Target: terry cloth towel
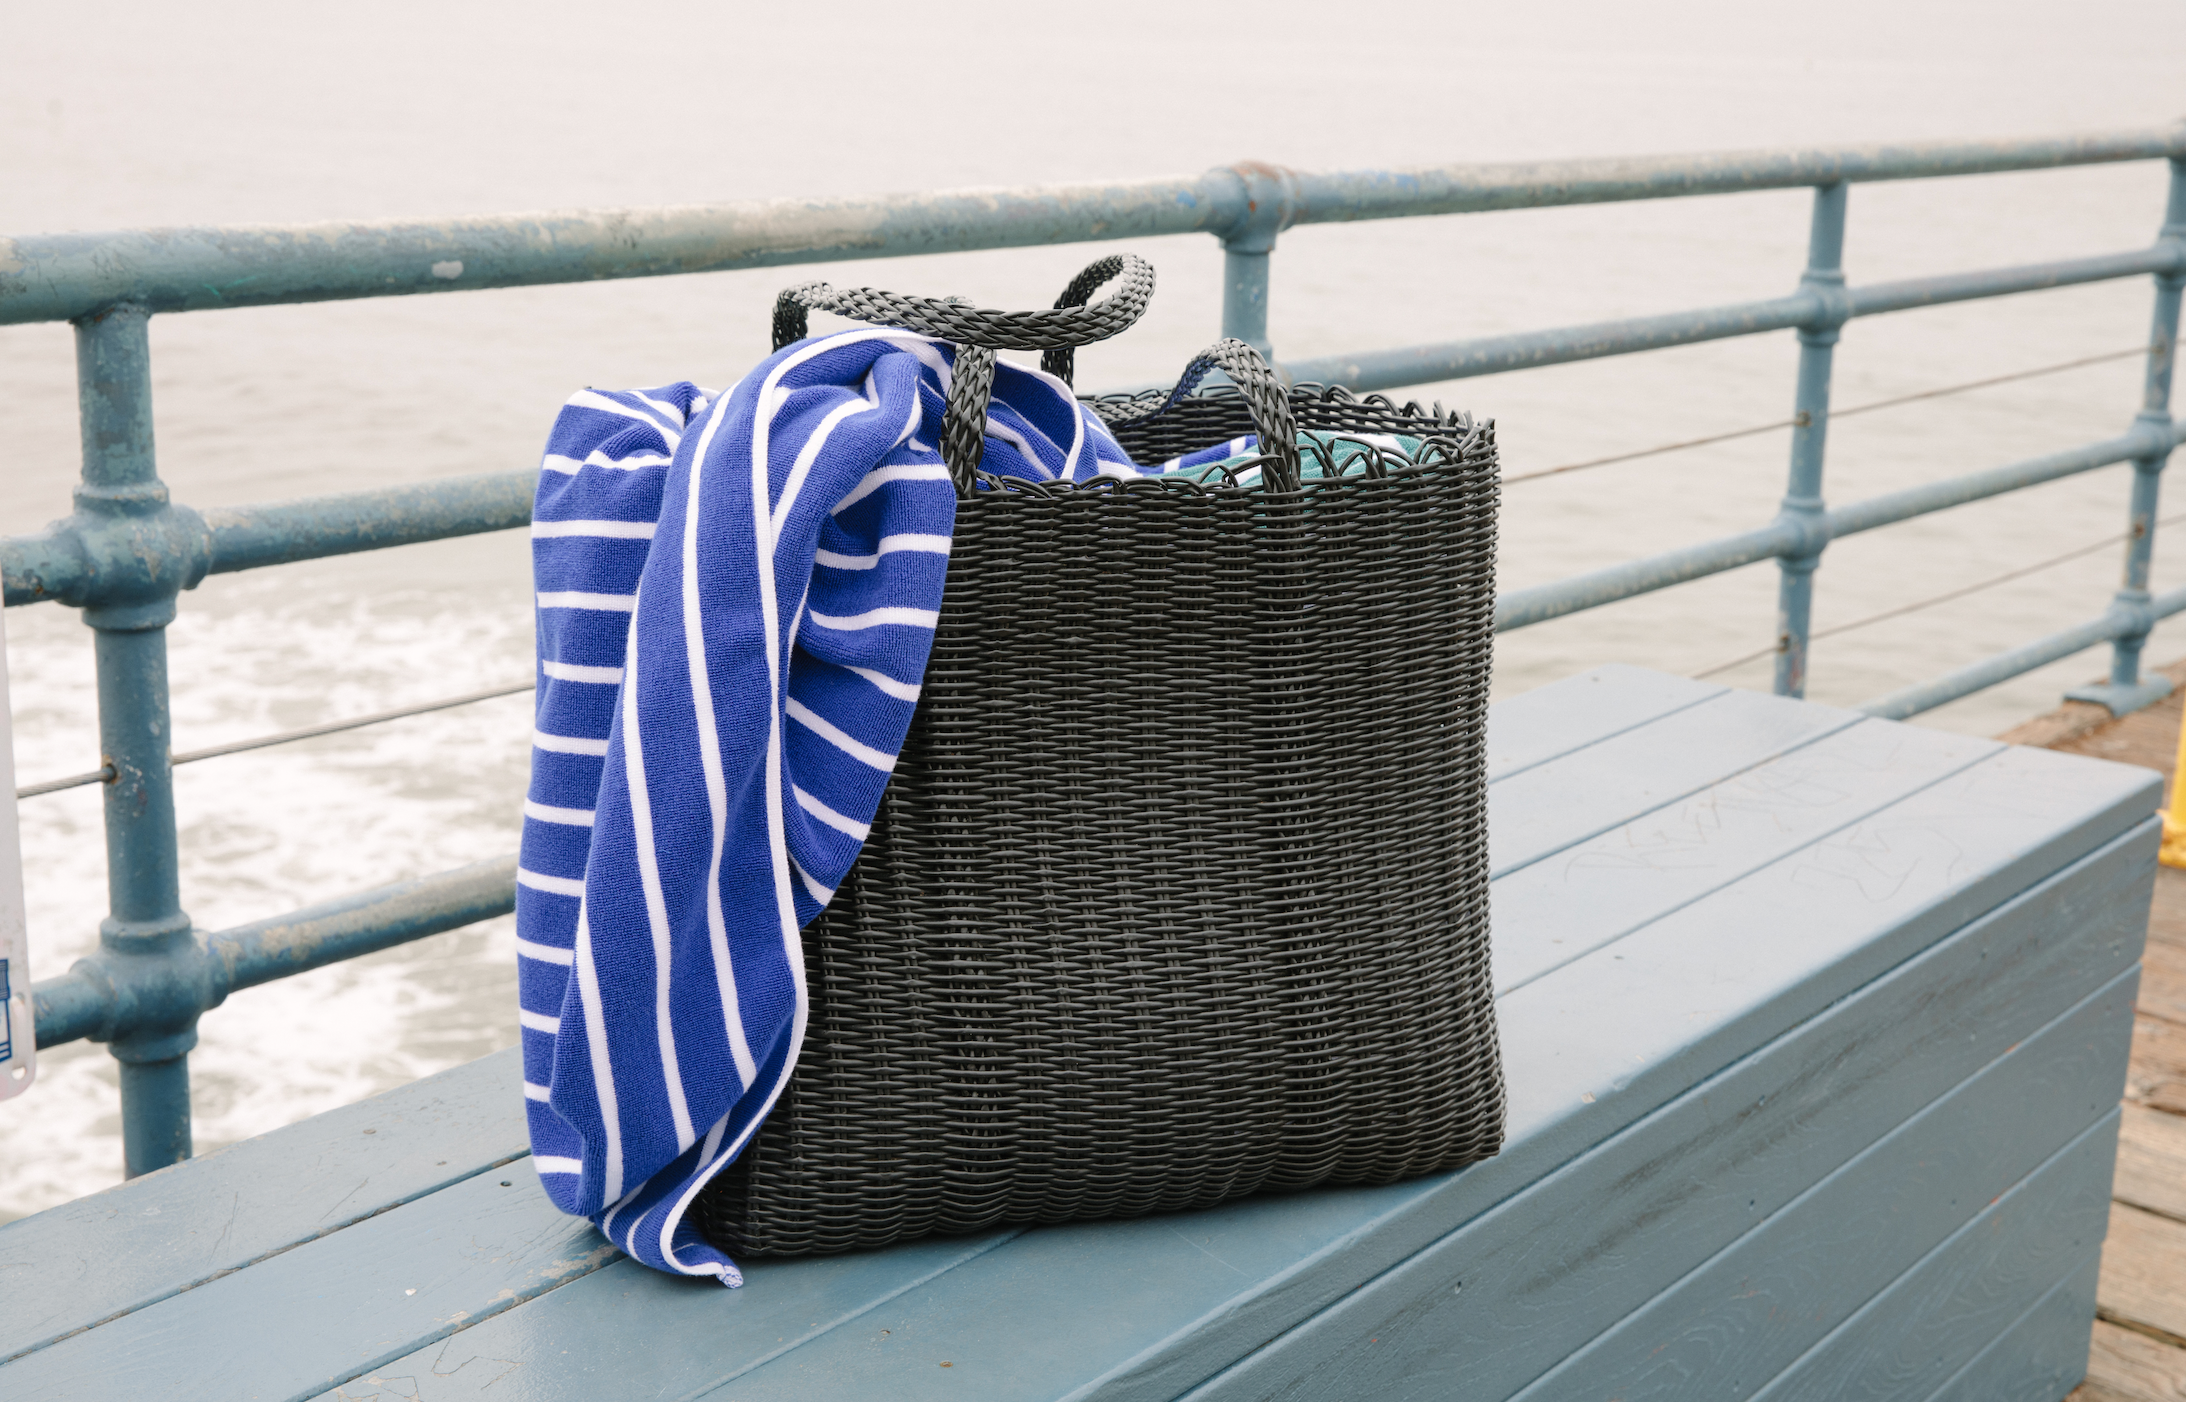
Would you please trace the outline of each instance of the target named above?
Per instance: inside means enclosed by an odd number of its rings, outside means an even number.
[[[541,466],[533,528],[540,689],[516,898],[522,1039],[532,1159],[550,1198],[653,1268],[741,1284],[741,1273],[684,1220],[691,1201],[755,1131],[795,1066],[808,1013],[799,930],[822,910],[859,852],[912,717],[942,598],[957,495],[937,450],[954,350],[906,330],[860,328],[792,344],[718,398],[688,383],[632,392],[579,392],[559,413]],[[1139,475],[1105,428],[1055,377],[998,363],[983,468],[996,474],[1043,480]]]

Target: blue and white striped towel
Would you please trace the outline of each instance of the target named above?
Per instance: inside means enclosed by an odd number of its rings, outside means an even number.
[[[862,328],[802,341],[773,355],[724,396],[691,385],[573,395],[553,426],[540,478],[533,527],[539,661],[536,731],[517,892],[523,1058],[534,1163],[550,1197],[651,1267],[741,1284],[740,1272],[684,1219],[700,1188],[742,1150],[796,1064],[808,1013],[799,930],[823,909],[860,850],[911,719],[938,617],[956,507],[955,489],[937,451],[954,351],[910,331]],[[1043,480],[1139,475],[1112,437],[1058,379],[998,363],[983,467],[998,474]]]

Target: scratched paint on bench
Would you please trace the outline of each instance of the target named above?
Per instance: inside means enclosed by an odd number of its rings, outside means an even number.
[[[1786,752],[1865,719],[1856,713],[1741,691],[1730,691],[1530,768],[1492,785],[1489,794],[1490,867],[1497,877],[1621,825],[1634,816],[1660,808]]]
[[[0,1315],[0,1360],[49,1344],[56,1338],[168,1297],[220,1274],[421,1197],[528,1152],[516,1051],[511,1049],[300,1123],[0,1227],[0,1273],[35,1272],[37,1290],[16,1292]]]
[[[1493,946],[1496,991],[1501,995],[1782,856],[1813,844],[2002,749],[1993,742],[1868,720],[1824,737],[1511,873],[1492,886],[1495,928],[1550,932],[1545,940],[1499,940]]]
[[[14,1361],[0,1377],[10,1395],[96,1402],[159,1396],[296,1398],[314,1393],[586,1274],[620,1255],[586,1220],[563,1215],[546,1199],[525,1159],[460,1183],[66,1339]],[[236,1339],[232,1349],[205,1346],[224,1335]]]

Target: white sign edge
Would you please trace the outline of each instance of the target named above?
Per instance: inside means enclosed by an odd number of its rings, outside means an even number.
[[[36,1045],[15,774],[11,703],[9,698],[5,614],[0,612],[0,978],[5,978],[6,1004],[0,1011],[0,1042],[8,1053],[0,1058],[0,1101],[28,1090],[36,1079]]]

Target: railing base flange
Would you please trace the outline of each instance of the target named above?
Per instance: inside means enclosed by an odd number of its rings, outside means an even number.
[[[2172,681],[2159,675],[2128,686],[2106,683],[2075,688],[2065,692],[2065,700],[2088,702],[2104,706],[2115,717],[2123,716],[2152,705],[2168,696],[2174,690]]]

